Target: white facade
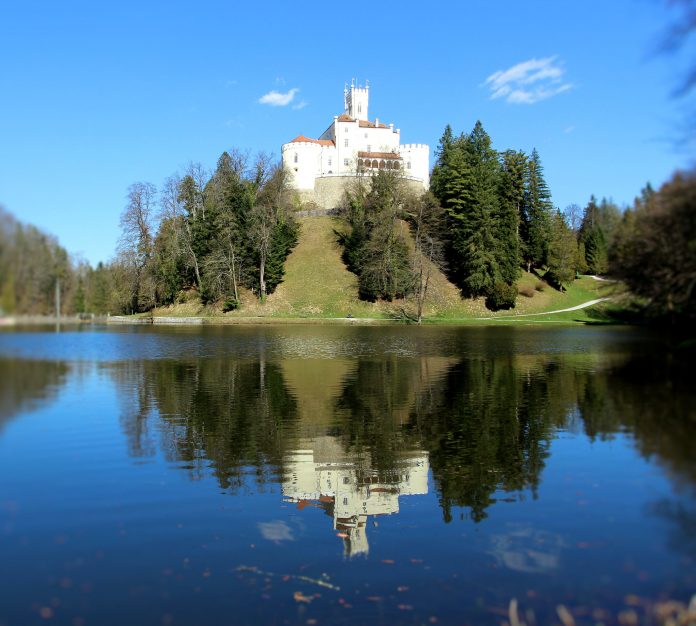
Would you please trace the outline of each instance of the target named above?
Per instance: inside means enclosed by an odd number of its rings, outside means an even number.
[[[333,122],[317,140],[301,135],[282,146],[282,165],[290,174],[290,187],[303,191],[314,191],[317,179],[326,177],[368,175],[382,169],[399,171],[407,179],[420,182],[425,190],[429,185],[429,146],[425,144],[400,144],[400,129],[395,129],[393,124],[386,125],[377,118],[373,121],[368,120],[369,88],[352,85],[344,91],[344,114],[334,117]]]
[[[370,548],[366,532],[368,517],[399,513],[399,496],[427,494],[429,465],[427,453],[405,455],[389,475],[382,474],[371,468],[368,460],[364,459],[360,463],[348,458],[339,443],[331,437],[317,437],[311,443],[311,447],[291,453],[285,460],[287,472],[282,485],[282,492],[286,502],[296,503],[299,507],[316,506],[325,510],[333,519],[333,529],[339,532],[344,541],[345,555],[367,554]]]

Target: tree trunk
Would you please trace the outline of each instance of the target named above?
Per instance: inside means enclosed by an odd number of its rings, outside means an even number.
[[[260,298],[261,302],[265,302],[266,296],[265,268],[265,256],[262,256],[260,260],[260,269],[259,273],[260,283]]]

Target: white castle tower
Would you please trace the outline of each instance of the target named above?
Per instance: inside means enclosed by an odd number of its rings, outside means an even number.
[[[290,187],[298,192],[301,199],[314,202],[324,209],[333,208],[339,204],[345,185],[357,176],[369,176],[380,170],[397,171],[414,190],[424,191],[429,185],[429,146],[425,144],[401,144],[401,131],[392,124],[381,123],[379,119],[369,120],[369,85],[361,86],[354,80],[344,90],[344,112],[339,116],[334,116],[333,121],[317,140],[301,134],[282,146],[282,164],[289,175]]]
[[[345,113],[354,119],[368,121],[369,85],[367,82],[364,88],[355,85],[354,78],[351,82],[350,90],[346,85],[344,92]]]

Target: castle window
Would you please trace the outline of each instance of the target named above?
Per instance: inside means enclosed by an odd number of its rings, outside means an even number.
[[[343,483],[345,484],[349,484],[350,480],[350,478],[346,476],[346,477],[343,478]]]
[[[369,145],[367,145],[367,152],[371,152],[372,150],[371,151],[371,146]]]
[[[358,104],[358,113],[361,113],[362,111],[361,104]]]
[[[349,140],[346,138],[344,141],[344,147],[349,147]]]
[[[347,126],[344,128],[344,132],[347,133],[348,133],[349,129]]]
[[[330,158],[328,158],[328,167],[331,167],[332,165],[332,159]]]
[[[407,162],[407,169],[411,169],[411,162]]]
[[[348,498],[346,497],[343,498],[343,503],[344,505],[348,505]]]
[[[348,166],[349,164],[349,160],[350,159],[346,158],[344,160],[344,166]]]
[[[294,163],[298,163],[298,155],[296,152],[294,155]]]

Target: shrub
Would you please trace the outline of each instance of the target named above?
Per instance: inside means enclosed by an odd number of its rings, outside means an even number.
[[[486,297],[486,307],[493,311],[510,309],[514,308],[517,294],[517,288],[513,285],[509,285],[501,281],[497,281]]]
[[[539,292],[543,292],[548,286],[547,282],[542,281],[538,281],[535,285],[535,290]]]
[[[534,292],[535,292],[534,288],[530,286],[524,286],[517,289],[519,294],[528,298],[532,298],[534,296]]]
[[[225,313],[239,309],[240,304],[238,300],[233,297],[229,297],[224,300],[222,309]]]

